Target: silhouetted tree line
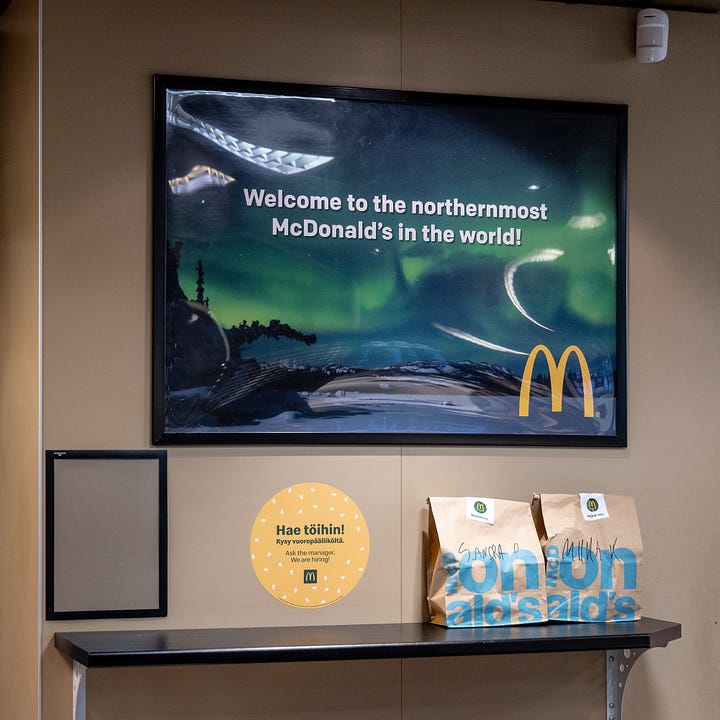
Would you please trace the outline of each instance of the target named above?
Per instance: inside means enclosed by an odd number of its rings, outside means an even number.
[[[196,264],[196,294],[193,302],[208,308],[208,314],[198,321],[197,305],[191,312],[188,308],[188,298],[180,286],[178,273],[183,245],[180,240],[168,245],[166,268],[167,276],[166,290],[168,325],[168,362],[177,378],[176,382],[187,386],[191,382],[188,377],[197,375],[201,370],[188,370],[189,366],[203,368],[203,372],[210,372],[220,358],[224,344],[220,336],[225,335],[232,359],[238,361],[242,359],[240,349],[241,345],[248,345],[262,338],[278,340],[283,337],[310,345],[318,341],[315,334],[305,334],[276,319],[270,320],[269,324],[265,325],[256,320],[249,323],[245,320],[238,326],[234,325],[229,329],[219,327],[211,318],[209,311],[209,300],[205,291],[205,271],[201,259]]]
[[[271,319],[267,326],[253,320],[249,325],[245,319],[240,326],[233,326],[225,331],[231,346],[249,344],[262,338],[269,338],[277,340],[283,337],[302,342],[309,346],[317,342],[317,337],[314,333],[310,334],[305,334],[276,319]]]

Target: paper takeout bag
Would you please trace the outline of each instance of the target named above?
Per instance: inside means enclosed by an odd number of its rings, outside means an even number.
[[[630,621],[641,618],[641,604],[640,600],[643,551],[638,518],[633,497],[598,493],[568,494],[535,494],[532,503],[532,512],[546,560],[546,573],[548,616],[550,620],[587,622]]]
[[[488,498],[464,497],[432,497],[428,499],[429,509],[427,573],[428,603],[431,623],[452,627],[464,627],[536,623],[548,620],[545,594],[544,559],[528,503]]]

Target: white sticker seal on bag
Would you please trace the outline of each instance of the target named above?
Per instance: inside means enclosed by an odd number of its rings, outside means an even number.
[[[592,521],[602,519],[610,518],[603,493],[579,493],[581,513],[586,521]]]
[[[494,525],[495,513],[495,501],[491,498],[482,498],[466,497],[466,518],[481,521],[490,525]]]

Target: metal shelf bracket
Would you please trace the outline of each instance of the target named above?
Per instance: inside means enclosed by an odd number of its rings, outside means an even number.
[[[606,650],[606,720],[622,720],[622,710],[623,696],[629,673],[637,660],[648,648],[642,649]]]
[[[86,677],[87,667],[77,661],[73,661],[73,720],[86,720]]]

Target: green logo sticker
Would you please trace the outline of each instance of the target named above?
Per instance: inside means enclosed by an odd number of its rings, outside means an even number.
[[[594,498],[589,498],[587,501],[586,505],[587,509],[591,512],[595,512],[599,509],[599,505],[598,501]]]
[[[477,513],[481,514],[485,514],[487,511],[487,507],[485,503],[479,500],[477,500],[474,505],[474,509]]]

